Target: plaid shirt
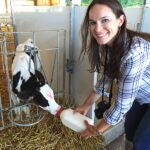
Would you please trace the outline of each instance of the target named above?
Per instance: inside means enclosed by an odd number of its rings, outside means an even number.
[[[110,109],[106,110],[103,116],[107,123],[113,125],[117,124],[118,123],[122,120],[124,116],[131,107],[133,103],[134,100],[137,100],[140,104],[149,103],[150,103],[150,42],[147,41],[139,37],[134,37],[131,45],[131,49],[129,51],[126,55],[122,57],[120,70],[122,74],[122,76],[119,80],[117,96],[114,104]],[[102,85],[103,77],[99,80],[97,80],[97,83],[95,88],[95,92],[99,94],[101,94],[102,90]],[[110,81],[106,76],[105,91],[110,85]]]

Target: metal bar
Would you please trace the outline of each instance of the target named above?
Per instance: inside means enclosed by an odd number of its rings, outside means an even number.
[[[58,46],[57,53],[57,82],[56,80],[57,84],[56,82],[57,86],[56,85],[57,89],[56,87],[58,93],[59,89],[59,85],[60,83],[59,79],[59,75],[60,61],[60,54],[59,50],[60,46],[60,33],[58,30],[57,35],[57,48]],[[58,94],[57,96],[57,101],[58,99]]]
[[[95,115],[94,111],[96,107],[96,104],[94,102],[91,108],[91,118],[93,121],[94,123],[95,119]],[[94,72],[93,75],[93,87],[94,89],[97,81],[97,72]]]
[[[8,0],[10,5],[10,17],[12,22],[13,30],[13,31],[17,31],[16,30],[16,26],[14,14],[13,7],[13,1],[12,0]],[[13,33],[14,37],[14,40],[15,48],[18,44],[18,38],[17,34],[14,33],[16,32]]]
[[[66,31],[62,32],[64,33],[64,38],[63,45],[64,43],[63,56],[63,90],[64,92],[63,95],[64,93],[63,98],[65,98],[66,86],[66,73],[65,69],[66,61]]]
[[[27,31],[19,31],[9,32],[5,32],[9,34],[10,34],[14,33],[19,34],[32,33],[32,35],[34,31],[36,33],[43,32],[50,32],[48,31],[52,32],[56,32],[67,31],[63,29],[57,29],[59,30],[53,29],[54,30],[50,29],[52,30],[41,30]]]
[[[2,100],[0,95],[0,119],[2,124],[2,128],[4,128],[5,127],[4,122],[3,113]],[[1,127],[0,126],[0,128],[1,128]]]
[[[70,7],[70,23],[69,38],[69,61],[71,64],[72,66],[73,58],[73,52],[74,48],[73,44],[74,38],[73,34],[74,32],[74,23],[75,13],[75,9],[74,5],[71,4]],[[69,73],[69,95],[72,96],[73,95],[72,86],[72,69],[73,69],[71,66],[71,71],[67,72]]]
[[[6,39],[6,35],[4,32],[4,57],[5,61],[4,59],[5,63],[6,72],[8,87],[8,91],[10,106],[9,104],[10,109],[12,107],[11,94],[11,82],[9,72],[8,61],[7,56],[7,52]],[[11,112],[11,117],[13,120],[13,116]]]

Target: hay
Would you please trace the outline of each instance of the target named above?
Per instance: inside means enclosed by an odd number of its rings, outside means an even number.
[[[9,106],[8,102],[9,104],[8,89],[8,75],[6,70],[5,61],[6,58],[4,54],[5,54],[5,49],[6,49],[8,54],[7,57],[7,61],[9,76],[10,79],[11,77],[11,69],[12,59],[12,55],[11,53],[15,51],[15,39],[13,31],[14,29],[13,30],[13,25],[9,23],[11,21],[9,20],[1,20],[4,21],[2,27],[0,24],[0,96],[2,97],[2,101],[3,107],[8,107]],[[6,41],[4,43],[4,37]],[[3,101],[4,99],[4,103]],[[6,102],[6,106],[5,105]]]
[[[102,150],[104,149],[103,142],[103,138],[102,136],[96,137],[92,137],[88,139],[84,139],[79,137],[76,133],[62,124],[60,119],[55,117],[49,113],[45,111],[44,110],[45,115],[44,119],[36,125],[32,126],[25,127],[15,126],[8,127],[0,131],[0,150]],[[72,103],[73,103],[72,97],[68,96],[72,99],[66,98],[59,98],[58,100],[61,105],[62,106],[66,108],[70,108],[74,107]],[[25,121],[24,119],[23,117],[23,121]],[[34,110],[33,115],[35,112]],[[3,117],[7,118],[6,116]]]
[[[86,150],[102,150],[104,149],[103,144],[103,139],[101,136],[97,137],[92,137],[88,139],[84,139],[79,137],[76,133],[64,126],[62,124],[59,118],[57,118],[48,113],[47,113],[44,119],[38,124],[33,126],[27,127],[17,127],[17,126],[5,129],[5,130],[0,131],[0,149],[5,150],[36,150]]]
[[[101,137],[92,137],[88,139],[84,139],[79,137],[76,133],[62,125],[60,119],[55,117],[48,113],[47,113],[43,120],[39,123],[33,126],[28,127],[24,127],[14,126],[4,129],[0,132],[0,150],[102,150],[104,149],[103,142],[103,138]],[[9,100],[7,86],[7,79],[6,70],[2,68],[5,67],[4,62],[3,55],[0,55],[0,60],[2,65],[0,65],[0,94],[2,98],[2,100],[7,100],[7,104],[5,107],[4,101],[2,101],[3,105],[4,108],[8,108]],[[6,45],[7,49],[8,52],[12,52],[15,49],[14,38],[11,34],[9,34],[5,37],[7,37],[7,41]],[[8,69],[11,75],[10,67],[11,69],[11,56],[8,56]],[[67,101],[66,101],[62,103],[64,104],[62,105],[66,105]],[[6,118],[7,114],[3,116]]]

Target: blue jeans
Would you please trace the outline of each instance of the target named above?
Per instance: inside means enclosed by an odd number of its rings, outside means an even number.
[[[125,132],[127,140],[132,141],[133,143],[133,149],[136,150],[150,150],[150,106],[148,106],[148,104],[141,105],[135,100],[131,108],[126,115],[125,124]]]

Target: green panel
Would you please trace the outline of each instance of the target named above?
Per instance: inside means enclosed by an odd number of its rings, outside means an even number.
[[[82,6],[87,5],[88,5],[93,1],[91,0],[82,0],[81,3]]]
[[[119,1],[122,5],[123,7],[136,6],[143,6],[144,4],[144,0],[119,0]],[[93,0],[81,0],[81,5],[89,5],[92,1]]]
[[[123,7],[136,6],[143,6],[144,4],[144,0],[119,0],[119,1]],[[86,6],[90,4],[92,1],[93,0],[81,0],[81,4],[82,6]],[[66,0],[66,5],[71,5],[71,0]]]
[[[71,5],[71,1],[69,0],[67,0],[65,1],[67,6],[70,6]]]
[[[143,6],[144,4],[144,0],[119,0],[119,1],[122,5],[123,7],[136,6]]]

